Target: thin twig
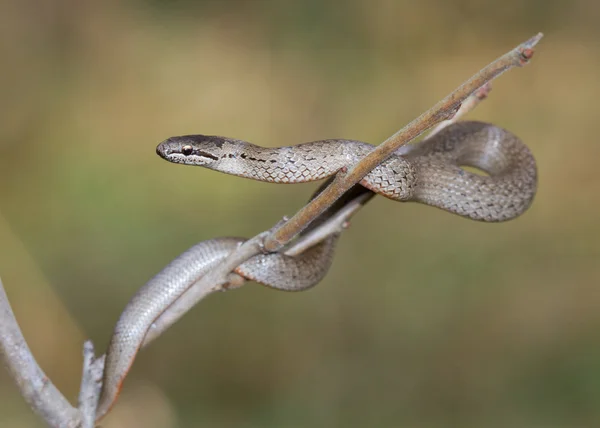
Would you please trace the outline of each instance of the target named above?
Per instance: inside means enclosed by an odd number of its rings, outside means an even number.
[[[437,125],[428,133],[427,138],[431,138],[443,129],[452,124],[455,123],[471,111],[482,101],[487,98],[492,88],[491,82],[488,82],[480,88],[473,92],[461,105],[459,109],[453,117],[447,120],[441,122]]]
[[[239,265],[240,258],[226,258],[219,267],[222,274],[214,275],[205,279],[208,275],[199,280],[177,299],[160,317],[156,319],[147,333],[142,346],[145,347],[165,331],[200,301],[214,292],[238,288],[246,283],[245,278],[230,272]],[[297,256],[307,249],[319,243],[333,235],[341,233],[347,226],[351,217],[375,195],[366,189],[362,188],[355,192],[357,196],[343,206],[322,224],[301,237],[283,253],[289,256]],[[252,254],[249,258],[261,253],[260,243],[267,232],[263,232],[243,244],[235,253],[242,250],[244,258],[247,254]]]
[[[289,242],[332,204],[336,200],[351,187],[357,183],[378,165],[384,161],[399,147],[417,137],[440,121],[449,119],[455,114],[464,100],[476,90],[512,67],[525,65],[533,55],[533,48],[542,37],[540,33],[494,61],[480,71],[437,104],[390,137],[357,163],[346,171],[340,171],[330,186],[313,200],[302,208],[282,226],[273,233],[268,236],[264,243],[265,251],[277,251]]]
[[[79,395],[79,409],[81,413],[82,421],[81,428],[95,428],[96,413],[101,390],[105,356],[104,355],[99,358],[95,358],[95,351],[92,341],[85,341],[83,349],[83,365],[81,385]]]
[[[0,279],[0,353],[13,379],[27,403],[37,413],[52,427],[80,427],[81,417],[79,410],[73,407],[47,377],[34,358],[23,336],[15,317]]]
[[[370,191],[361,194],[347,204],[334,216],[326,222],[308,233],[302,236],[283,253],[289,256],[298,256],[306,250],[323,241],[332,235],[339,234],[348,227],[350,219],[368,202],[376,195]]]

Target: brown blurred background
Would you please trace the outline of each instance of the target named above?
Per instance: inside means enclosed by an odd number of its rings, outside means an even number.
[[[491,95],[469,118],[489,121],[512,130],[529,144],[538,159],[540,183],[534,206],[520,219],[502,224],[480,224],[422,205],[394,203],[379,197],[357,216],[340,243],[333,268],[324,282],[309,292],[294,294],[271,291],[253,284],[238,291],[211,296],[139,357],[106,427],[600,427],[600,233],[598,111],[600,63],[600,4],[592,0],[420,1],[168,1],[41,2],[13,0],[0,5],[0,273],[30,345],[48,375],[71,400],[77,398],[82,340],[89,337],[103,351],[119,314],[133,292],[183,250],[200,240],[229,235],[252,236],[299,209],[315,185],[270,185],[164,162],[155,153],[155,145],[167,136],[191,133],[220,134],[274,147],[325,138],[350,138],[378,144],[494,58],[541,30],[546,34],[532,63],[497,80]],[[0,427],[37,427],[43,425],[29,410],[4,370],[0,371]]]

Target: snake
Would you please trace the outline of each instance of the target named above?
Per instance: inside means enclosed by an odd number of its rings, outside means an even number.
[[[360,181],[359,187],[396,201],[421,203],[439,208],[470,219],[487,222],[499,222],[516,218],[528,209],[536,193],[537,183],[536,162],[530,150],[518,137],[503,128],[483,122],[456,122],[433,136],[418,143],[401,147]],[[331,178],[340,170],[351,166],[374,149],[373,145],[355,140],[331,139],[273,148],[262,147],[245,141],[226,137],[206,135],[186,135],[168,138],[157,146],[157,154],[169,162],[204,167],[224,173],[271,183],[301,183]],[[221,262],[245,240],[241,238],[218,238],[196,244],[174,260],[139,290],[125,308],[113,332],[106,356],[103,384],[97,415],[98,420],[108,413],[119,395],[124,380],[153,322],[204,275]],[[331,265],[339,233],[334,234],[298,255],[289,256],[280,252],[256,255],[233,271],[242,277],[280,290],[297,291],[312,287],[324,277]],[[303,233],[307,233],[332,216],[353,196],[350,191],[324,213]],[[472,167],[481,170],[482,174],[470,171],[463,167]]]
[[[510,220],[520,215],[530,206],[536,191],[537,173],[535,160],[529,149],[518,137],[506,130],[491,124],[471,121],[454,123],[434,136],[414,145],[404,146],[364,177],[359,184],[390,199],[405,202],[417,202],[437,207],[474,220],[493,222]],[[245,141],[217,136],[188,135],[169,138],[157,146],[157,154],[169,162],[204,167],[225,173],[261,181],[276,183],[300,183],[320,180],[336,174],[340,169],[354,165],[375,147],[360,141],[340,139],[321,140],[297,145],[272,148],[261,147]],[[482,170],[486,176],[465,170],[465,166]]]

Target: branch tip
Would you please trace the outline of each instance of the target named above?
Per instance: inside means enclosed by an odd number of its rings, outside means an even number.
[[[525,42],[520,45],[524,48],[530,48],[530,49],[536,46],[543,37],[544,35],[541,31],[534,36]]]
[[[520,65],[522,66],[526,65],[533,56],[535,52],[534,48],[539,42],[543,36],[541,32],[536,35],[527,41],[523,43],[518,47],[518,51],[520,55]]]

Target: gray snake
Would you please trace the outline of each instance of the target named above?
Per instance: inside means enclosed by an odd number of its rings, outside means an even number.
[[[522,214],[530,205],[536,192],[537,176],[535,160],[528,148],[514,134],[493,125],[479,122],[460,122],[449,126],[431,138],[410,146],[405,146],[364,177],[359,184],[372,191],[397,201],[425,203],[475,220],[494,222],[509,220]],[[196,135],[169,138],[157,146],[157,154],[170,162],[200,166],[243,177],[274,183],[298,183],[318,180],[333,176],[338,171],[355,163],[372,150],[373,145],[353,140],[325,140],[278,148],[265,148],[243,141],[224,137]],[[114,404],[126,375],[152,323],[204,274],[231,253],[243,239],[239,238],[221,238],[203,242],[194,246],[177,258],[139,290],[127,306],[117,324],[107,354],[103,387],[98,413],[98,419],[104,416]],[[309,288],[321,280],[331,265],[337,234],[293,257],[278,253],[258,255],[240,266],[234,271],[245,278],[279,289],[291,291]],[[335,213],[345,202],[344,198],[317,220],[322,222]],[[466,171],[461,166],[471,166],[482,170],[488,175],[481,175]]]
[[[399,153],[392,156],[368,174],[359,184],[393,200],[418,202],[438,207],[472,219],[491,222],[509,220],[521,214],[529,207],[536,190],[536,167],[534,158],[526,146],[510,132],[489,124],[478,122],[459,122],[448,127],[435,136],[420,143],[403,147]],[[264,148],[244,141],[223,137],[196,135],[169,138],[158,146],[157,153],[170,162],[201,166],[230,174],[262,181],[280,183],[298,183],[318,180],[331,176],[341,169],[355,163],[373,149],[373,145],[353,140],[325,140],[278,148]],[[487,172],[490,176],[482,176],[465,171],[460,166],[472,166]]]

